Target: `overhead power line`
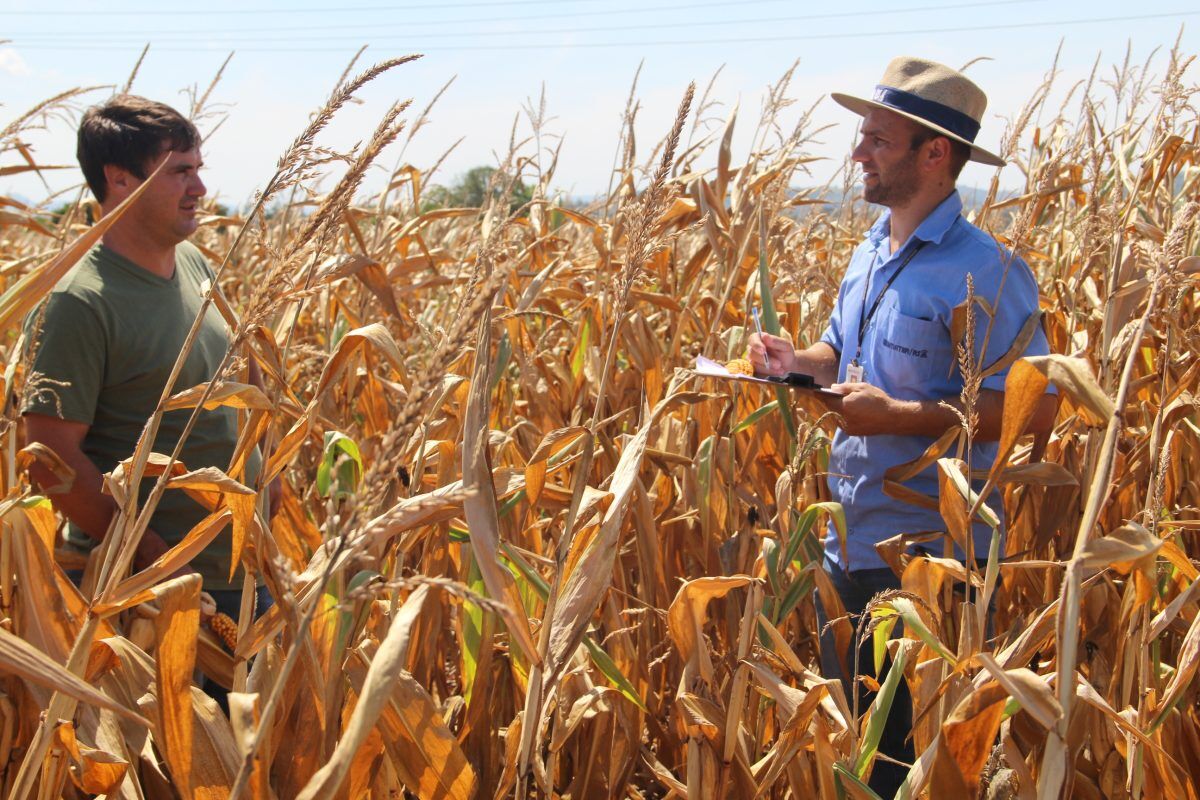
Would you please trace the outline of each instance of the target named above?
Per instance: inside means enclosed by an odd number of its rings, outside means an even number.
[[[401,38],[407,40],[417,39],[509,35],[515,33],[492,29],[477,31],[460,30],[425,33],[410,32],[417,23],[406,23],[398,26],[386,26],[388,30],[398,27],[405,31],[401,36],[382,34],[383,26],[367,26],[362,35],[347,34],[328,36],[328,30],[349,27],[361,31],[365,26],[303,26],[286,29],[268,28],[261,31],[279,35],[269,38],[247,35],[255,32],[240,28],[232,33],[227,29],[193,30],[179,29],[157,33],[122,31],[113,33],[90,31],[77,33],[51,32],[8,34],[18,41],[45,39],[55,41],[71,36],[92,40],[103,35],[110,44],[116,41],[142,44],[151,36],[152,42],[191,41],[204,34],[222,34],[221,42],[280,42],[305,41],[293,33],[320,32],[319,41],[344,40],[363,41],[363,35],[374,41]],[[879,16],[878,12],[849,11],[845,12],[720,20],[687,20],[670,22],[671,29],[778,23]],[[1044,2],[1044,0],[974,0],[969,2],[946,5],[926,5],[889,10],[888,15],[920,12],[1008,6]],[[519,31],[522,35],[567,34],[662,29],[662,23],[591,26],[586,28],[541,28]],[[472,19],[471,22],[509,22],[514,20],[502,17],[491,20]],[[670,6],[668,10],[680,10],[679,6]]]
[[[983,25],[897,30],[861,31],[706,39],[621,41],[617,42],[541,42],[500,44],[478,43],[422,46],[418,49],[428,51],[489,51],[667,47],[672,46],[720,45],[829,40],[843,40],[988,31],[1013,30],[1074,26],[1188,17],[1200,15],[1200,10],[1146,14],[1031,22],[997,23]],[[108,51],[128,51],[130,46],[89,45],[83,42],[61,45],[24,45],[17,49],[54,51],[71,50]],[[346,53],[348,48],[292,47],[239,47],[240,52],[313,53],[323,52]],[[171,52],[227,52],[229,47],[182,46],[171,48]],[[502,38],[504,34],[491,34],[496,38]]]
[[[393,11],[436,10],[452,8],[473,8],[507,6],[553,5],[608,2],[604,0],[474,0],[465,2],[349,7],[327,6],[313,8],[291,7],[213,9],[210,5],[199,6],[194,10],[150,8],[139,10],[95,9],[73,10],[29,10],[5,11],[6,16],[193,16],[209,17],[215,14],[240,15],[273,14],[290,15],[311,13]]]

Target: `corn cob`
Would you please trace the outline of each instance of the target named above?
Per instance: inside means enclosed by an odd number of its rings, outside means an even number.
[[[223,643],[231,653],[235,651],[238,639],[238,625],[230,616],[221,612],[217,612],[208,621],[209,628]]]
[[[739,358],[726,362],[725,366],[728,371],[733,374],[737,374],[753,376],[754,372],[753,366],[749,360],[743,358]]]

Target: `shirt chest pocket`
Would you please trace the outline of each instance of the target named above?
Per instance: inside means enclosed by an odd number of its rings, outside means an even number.
[[[873,359],[880,374],[882,388],[901,399],[917,399],[932,396],[933,385],[944,381],[953,361],[953,350],[948,329],[939,320],[927,320],[905,315],[892,308],[875,331]]]

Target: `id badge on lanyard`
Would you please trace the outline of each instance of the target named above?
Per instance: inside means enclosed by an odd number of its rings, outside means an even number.
[[[863,338],[884,296],[895,280],[925,245],[925,241],[920,241],[912,249],[885,284],[868,311],[867,302],[872,276],[874,269],[868,272],[864,287],[859,322],[857,351],[853,360],[846,368],[846,382],[867,382],[865,370],[860,361]]]

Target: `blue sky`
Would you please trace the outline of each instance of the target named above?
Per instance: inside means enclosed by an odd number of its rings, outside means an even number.
[[[1183,52],[1200,53],[1200,11],[1182,0],[1137,3],[1036,0],[900,0],[818,5],[790,0],[639,0],[417,0],[408,3],[350,0],[340,10],[330,1],[211,0],[203,5],[117,0],[101,3],[8,0],[0,4],[0,81],[0,127],[42,99],[75,86],[123,85],[144,43],[152,46],[132,89],[186,109],[188,87],[206,87],[230,51],[236,51],[212,97],[229,116],[205,146],[206,183],[227,202],[241,203],[270,177],[277,158],[323,100],[359,46],[370,46],[360,64],[419,51],[426,56],[376,80],[326,134],[325,144],[342,148],[366,137],[391,101],[412,97],[414,110],[424,107],[447,81],[453,80],[402,159],[426,169],[461,137],[435,179],[445,181],[505,150],[516,118],[520,137],[529,131],[523,110],[545,90],[549,134],[565,137],[555,187],[575,194],[590,195],[606,188],[622,111],[640,61],[637,139],[643,160],[666,130],[688,81],[702,89],[720,68],[711,97],[723,105],[708,110],[714,119],[739,107],[735,159],[745,156],[766,88],[799,59],[789,95],[797,101],[784,115],[789,123],[816,102],[815,123],[833,125],[811,149],[828,160],[813,166],[817,179],[831,174],[853,142],[856,118],[824,97],[830,91],[869,93],[892,55],[917,53],[957,67],[983,56],[968,72],[988,92],[990,104],[979,143],[996,148],[1008,117],[1013,116],[1040,81],[1062,41],[1060,91],[1087,75],[1098,55],[1104,66],[1122,60],[1129,44],[1137,62],[1172,45],[1183,24]],[[42,164],[73,164],[73,119],[54,119],[29,138]],[[38,198],[46,193],[34,178],[11,178],[1,190]],[[963,181],[984,185],[992,171],[970,165]],[[75,170],[65,170],[49,179],[56,188],[78,180]],[[395,147],[381,162],[391,167],[400,155]],[[1021,176],[1010,166],[1004,182],[1017,183]],[[100,101],[110,89],[88,95]]]

